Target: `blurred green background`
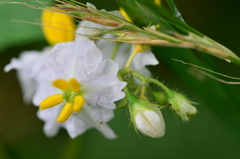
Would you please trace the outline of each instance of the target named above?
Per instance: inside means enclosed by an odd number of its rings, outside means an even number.
[[[237,85],[228,85],[219,83],[206,77],[199,79],[189,66],[186,66],[171,60],[173,58],[182,59],[188,62],[192,62],[225,74],[240,77],[239,66],[227,63],[209,55],[203,55],[196,51],[187,51],[183,49],[153,48],[154,51],[160,62],[160,65],[150,68],[153,72],[154,76],[163,81],[171,88],[179,90],[185,94],[191,99],[199,103],[197,115],[185,124],[177,120],[174,114],[167,110],[163,110],[163,113],[167,128],[166,135],[160,139],[153,139],[142,135],[139,138],[132,128],[128,128],[129,117],[125,110],[117,111],[114,118],[109,124],[118,135],[118,139],[114,140],[107,140],[96,130],[92,129],[83,135],[74,140],[70,139],[65,130],[61,130],[57,136],[52,138],[46,138],[42,131],[43,123],[37,118],[36,113],[38,108],[31,105],[25,105],[22,100],[21,92],[15,70],[8,73],[0,72],[0,159],[73,159],[77,158],[90,159],[114,159],[131,158],[144,159],[144,158],[153,159],[157,158],[166,159],[185,158],[204,159],[240,159],[240,87]],[[190,0],[176,1],[177,5],[185,20],[188,24],[206,35],[228,47],[234,52],[240,56],[239,39],[240,29],[240,1],[231,0],[227,1],[221,0]],[[41,11],[14,4],[0,4],[0,67],[2,70],[12,57],[18,57],[21,51],[26,50],[40,50],[47,45],[39,26],[28,24],[12,22],[12,20],[19,20],[34,21],[40,18]],[[112,0],[90,0],[88,1],[96,5],[98,9],[102,9],[113,10],[118,9],[117,3]],[[34,4],[28,0],[23,1]],[[88,2],[85,0],[81,0],[81,2]]]

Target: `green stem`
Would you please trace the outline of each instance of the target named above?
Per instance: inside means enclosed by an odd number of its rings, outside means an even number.
[[[125,69],[121,69],[119,72],[120,75],[123,76],[129,74],[134,76],[141,80],[142,82],[146,83],[147,79],[147,77],[145,77],[145,76],[141,74],[136,71],[129,68],[123,68]]]
[[[155,84],[162,88],[165,92],[169,92],[171,90],[167,87],[161,82],[157,80],[152,78],[148,78],[147,81]]]
[[[83,139],[83,135],[82,135],[80,136],[79,136],[74,139],[68,139],[68,141],[66,145],[66,148],[64,150],[61,158],[64,159],[74,159],[79,158],[82,147]]]
[[[124,81],[123,80],[122,76],[129,74],[136,77],[140,80],[141,80],[142,83],[145,84],[148,82],[154,83],[155,84],[162,88],[165,92],[169,92],[171,90],[167,87],[161,82],[155,79],[148,77],[146,77],[138,72],[129,68],[123,68],[125,69],[121,69],[118,73],[118,77],[122,77],[121,78],[120,80]]]
[[[180,40],[176,40],[172,38],[169,37],[171,36],[164,36],[150,32],[141,28],[137,27],[133,27],[128,25],[126,25],[122,26],[123,29],[127,29],[135,32],[138,33],[145,35],[148,37],[151,36],[153,36],[160,39],[168,41],[172,43],[180,44],[181,42],[178,41]]]
[[[232,63],[237,64],[235,65],[240,65],[240,59],[238,57],[228,56],[228,57]]]
[[[115,44],[111,55],[111,59],[114,60],[115,60],[117,54],[121,43],[120,42],[116,42]]]

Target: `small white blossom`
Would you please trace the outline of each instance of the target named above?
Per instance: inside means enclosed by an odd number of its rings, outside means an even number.
[[[38,82],[38,88],[34,98],[34,104],[39,105],[40,103],[40,109],[38,113],[39,118],[45,121],[44,132],[49,136],[54,136],[58,131],[60,127],[65,127],[71,138],[74,138],[83,133],[88,129],[93,127],[99,130],[106,138],[115,138],[116,136],[110,127],[106,123],[114,117],[113,110],[115,106],[114,102],[123,98],[125,95],[122,91],[126,84],[120,81],[116,76],[119,68],[118,65],[109,59],[102,60],[102,53],[96,46],[94,42],[85,37],[77,36],[74,42],[59,43],[52,49],[47,60],[48,64],[46,69],[39,75]],[[77,96],[83,98],[81,109],[79,105],[79,110],[72,112],[72,109],[67,109],[68,106],[71,107],[76,104],[75,100]],[[65,81],[66,85],[68,84],[72,86],[60,89],[53,87],[54,83],[59,80]],[[60,95],[57,98],[60,102],[51,108],[48,104],[44,105],[44,103],[48,103],[50,99],[56,97],[53,95]],[[77,32],[83,34],[85,33],[81,27]],[[71,80],[75,80],[74,85],[71,85]],[[67,111],[63,112],[65,107]],[[63,113],[63,119],[60,115]],[[63,97],[63,101],[59,99]]]

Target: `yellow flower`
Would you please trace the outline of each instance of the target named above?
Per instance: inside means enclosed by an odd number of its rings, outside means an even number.
[[[54,45],[61,42],[73,41],[75,37],[75,34],[70,32],[75,32],[75,27],[73,19],[69,16],[65,14],[53,11],[48,10],[44,10],[42,13],[42,29],[45,37],[49,44]]]

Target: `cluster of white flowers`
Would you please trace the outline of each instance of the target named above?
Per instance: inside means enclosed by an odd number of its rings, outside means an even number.
[[[16,68],[23,92],[25,102],[30,103],[30,102],[39,107],[37,114],[39,118],[45,122],[44,129],[45,134],[50,137],[55,136],[61,127],[66,129],[70,137],[74,138],[91,128],[96,128],[107,138],[111,139],[116,138],[115,132],[106,124],[115,116],[113,111],[116,107],[115,102],[124,98],[128,100],[128,107],[134,127],[144,134],[151,137],[156,138],[162,137],[165,133],[165,123],[159,107],[151,103],[144,94],[146,86],[146,81],[142,83],[135,82],[142,91],[140,97],[132,94],[128,91],[123,92],[124,87],[126,89],[127,82],[124,82],[122,76],[118,78],[119,69],[126,67],[136,71],[141,76],[150,77],[152,73],[145,67],[148,65],[157,65],[159,62],[151,51],[150,47],[144,47],[138,44],[118,43],[113,44],[113,42],[103,40],[99,40],[95,42],[86,37],[78,35],[77,34],[82,34],[93,35],[102,33],[98,30],[90,28],[106,28],[111,30],[112,28],[86,21],[82,21],[77,30],[75,40],[68,42],[60,42],[53,37],[47,38],[54,46],[52,47],[47,47],[42,51],[28,51],[24,52],[20,55],[19,59],[13,58],[10,63],[5,68],[5,73]],[[178,95],[175,91],[168,95],[168,102],[173,105],[174,111],[178,111],[177,114],[188,121],[188,114],[194,115],[196,110],[183,95]],[[119,11],[115,11],[110,14],[123,18]],[[114,36],[109,34],[103,34],[102,37],[107,38],[114,38]],[[51,29],[47,28],[45,31],[46,35],[51,34]],[[179,102],[179,97],[184,98],[184,103]],[[50,11],[44,15],[52,14]],[[60,32],[56,37],[61,37]],[[64,41],[63,37],[60,41]],[[117,49],[114,47],[118,45]]]

